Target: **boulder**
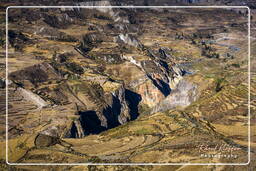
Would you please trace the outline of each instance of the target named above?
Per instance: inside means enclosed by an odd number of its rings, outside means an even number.
[[[39,133],[36,137],[34,143],[36,147],[47,147],[55,145],[59,143],[60,143],[60,141],[58,137],[54,137],[52,136]]]

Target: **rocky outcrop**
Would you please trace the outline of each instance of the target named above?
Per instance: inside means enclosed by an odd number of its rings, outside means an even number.
[[[145,82],[137,86],[135,89],[136,92],[141,95],[142,99],[142,103],[148,105],[149,107],[153,107],[157,104],[155,103],[158,102],[162,101],[165,97],[163,93],[155,86],[153,85],[151,80],[146,80]]]
[[[48,103],[41,98],[41,97],[34,93],[30,91],[20,87],[18,87],[17,90],[18,93],[26,100],[30,101],[36,105],[39,107],[37,108],[41,108],[44,107],[48,105]]]
[[[132,101],[135,93],[133,94],[127,91],[123,85],[121,85],[113,91],[104,93],[103,97],[105,97],[104,101],[105,105],[99,104],[100,102],[95,101],[95,104],[97,104],[97,107],[95,106],[84,111],[79,111],[79,120],[76,120],[73,124],[70,133],[69,132],[70,137],[74,137],[78,138],[85,135],[99,133],[103,131],[126,123],[131,120],[135,119],[139,115],[136,110],[138,103],[132,106],[133,102]],[[95,110],[89,110],[94,109]]]
[[[172,66],[168,66],[168,64],[163,61],[157,59],[153,60],[147,60],[137,61],[135,57],[129,56],[125,56],[124,54],[124,58],[140,68],[144,73],[145,71],[145,77],[141,78],[141,79],[131,82],[130,85],[135,91],[136,92],[142,96],[142,103],[144,103],[150,107],[153,107],[164,99],[170,94],[172,90],[176,89],[176,86],[183,77],[185,73],[185,71],[177,65],[173,64]]]
[[[117,42],[123,43],[128,45],[131,46],[138,48],[142,48],[142,44],[140,43],[138,39],[131,35],[127,34],[119,34],[117,38],[116,39]]]
[[[103,49],[99,52],[92,52],[88,54],[90,58],[94,60],[99,63],[115,64],[119,64],[123,62],[122,58],[122,54],[120,54],[120,52],[115,53],[115,51],[108,53],[109,52],[104,52],[104,49]]]
[[[111,6],[111,5],[110,1],[88,1],[86,2],[81,2],[77,3],[77,6]],[[101,8],[100,8],[98,9],[97,10],[105,12],[105,11],[109,11]]]
[[[135,93],[131,91],[126,89],[124,85],[119,83],[113,83],[109,82],[102,84],[102,88],[99,84],[94,84],[92,85],[84,83],[70,83],[68,84],[70,92],[62,92],[67,95],[72,102],[77,104],[77,115],[72,116],[73,120],[69,127],[66,128],[66,133],[63,134],[64,137],[75,138],[81,138],[87,135],[92,134],[97,134],[108,129],[127,123],[128,121],[136,119],[138,115],[138,105],[141,98]],[[55,132],[50,128],[44,131],[48,136],[50,132]],[[63,89],[60,91],[68,91]],[[58,130],[62,133],[64,131]]]
[[[37,137],[36,137],[34,142],[35,146],[40,148],[41,147],[47,147],[52,146],[60,142],[60,140],[56,137],[51,136],[43,134],[38,134]]]
[[[44,26],[46,27],[41,27],[37,29],[34,33],[35,35],[39,35],[50,40],[64,41],[69,42],[73,42],[77,41],[76,38],[75,38],[60,31],[55,28],[48,27]]]
[[[81,123],[81,122],[78,118],[78,120],[73,121],[71,126],[69,128],[64,135],[64,137],[69,138],[83,138],[85,135],[85,131],[82,126]]]
[[[122,59],[124,48],[120,46],[116,43],[114,42],[114,38],[110,36],[105,35],[99,32],[92,32],[94,33],[89,33],[83,36],[83,37],[79,45],[75,47],[75,50],[85,57],[93,60],[100,64],[104,63],[109,64],[116,64],[121,63],[124,61]]]
[[[9,79],[14,81],[20,84],[22,84],[23,87],[33,87],[41,83],[46,82],[52,80],[59,80],[61,79],[61,75],[48,63],[46,62],[42,62],[44,63],[34,65],[23,69],[18,71],[13,72],[9,74]]]
[[[25,35],[19,31],[13,30],[9,30],[8,33],[8,39],[11,46],[16,50],[22,50],[25,45],[27,44],[31,44],[32,42],[32,40],[31,40]]]
[[[106,14],[110,16],[114,22],[130,23],[128,22],[130,21],[126,18],[122,17],[119,15],[119,11],[115,11],[113,10],[115,9],[111,8],[111,4],[110,1],[91,1],[87,2],[80,2],[75,5],[80,6],[106,6],[109,8],[94,8],[98,11]],[[84,10],[80,9],[78,10],[81,12]]]
[[[178,106],[178,105],[185,106],[189,105],[191,102],[195,100],[196,96],[188,101],[186,97],[190,96],[190,89],[196,89],[195,86],[188,82],[184,82],[183,79],[184,75],[189,73],[180,65],[175,64],[172,59],[169,53],[171,49],[162,48],[161,47],[157,53],[153,52],[149,49],[147,49],[148,54],[151,60],[139,60],[134,56],[124,55],[123,58],[128,61],[135,65],[142,70],[146,75],[137,80],[130,82],[129,86],[132,87],[135,92],[141,95],[142,100],[141,103],[147,105],[154,112],[160,111],[162,109],[169,109]],[[176,96],[177,92],[180,92],[180,97]],[[177,104],[183,102],[181,101],[184,100],[184,104]],[[181,102],[176,102],[179,101],[179,97]],[[165,61],[169,61],[169,65],[167,62]],[[196,94],[194,90],[194,94]]]
[[[171,92],[169,96],[168,96],[163,100],[156,105],[155,106],[152,110],[151,113],[153,113],[165,111],[173,108],[178,106],[181,107],[185,107],[187,106],[197,99],[198,95],[196,87],[197,86],[185,80],[180,80],[176,86],[176,88]]]
[[[80,52],[81,53],[83,54],[88,52],[98,45],[100,43],[103,41],[103,36],[101,34],[97,33],[91,33],[84,35],[80,44],[77,48]]]
[[[160,58],[164,60],[170,59],[171,57],[170,53],[170,49],[168,48],[161,48],[158,50]]]
[[[121,87],[114,92],[112,94],[112,109],[114,113],[118,115],[118,120],[119,124],[123,124],[131,120],[131,114],[129,112],[129,108],[127,104],[127,102],[125,98],[126,97],[125,93],[125,89],[123,85]]]
[[[69,16],[68,14],[58,15],[48,15],[46,14],[42,17],[44,18],[44,22],[51,26],[52,27],[61,28],[59,29],[67,28],[70,24],[74,22],[74,19],[70,17]]]

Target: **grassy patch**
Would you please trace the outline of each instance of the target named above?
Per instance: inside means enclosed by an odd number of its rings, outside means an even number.
[[[144,104],[140,104],[138,107],[138,111],[141,117],[142,116],[148,114],[150,114],[151,109],[148,105]]]
[[[128,127],[126,123],[125,125],[121,125],[115,128],[113,128],[109,130],[105,131],[102,133],[100,134],[104,136],[108,136],[108,135],[112,138],[121,138],[121,137],[129,135]]]
[[[240,64],[236,63],[232,63],[234,64],[231,64],[231,66],[236,68],[240,68]]]
[[[216,84],[215,91],[218,92],[222,90],[223,86],[223,84],[225,80],[224,78],[217,78],[216,80]]]
[[[140,129],[135,131],[134,133],[137,135],[144,135],[152,133],[152,131],[148,129],[142,128]]]

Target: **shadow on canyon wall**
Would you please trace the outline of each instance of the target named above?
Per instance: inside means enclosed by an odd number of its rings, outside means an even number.
[[[118,126],[121,125],[120,120],[119,122],[120,117],[124,117],[122,112],[122,105],[120,101],[117,97],[113,96],[112,106],[107,106],[107,107],[103,109],[102,113],[106,119],[107,121],[107,126],[103,126],[102,122],[96,112],[96,111],[92,110],[84,111],[80,111],[77,113],[81,116],[79,120],[81,124],[82,130],[84,135],[97,134],[107,130]],[[138,110],[138,106],[140,102],[142,99],[140,95],[130,90],[126,89],[125,92],[125,100],[127,104],[130,117],[129,118],[128,122],[132,120],[135,120],[139,115]],[[78,132],[79,131],[75,124],[73,124],[70,131],[70,135],[69,138],[77,138]]]

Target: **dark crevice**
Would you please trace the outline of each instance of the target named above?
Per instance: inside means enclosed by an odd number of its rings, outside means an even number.
[[[69,138],[77,138],[78,137],[78,133],[77,135],[78,131],[74,122],[73,122],[70,130],[70,134],[66,136]]]
[[[159,55],[161,59],[166,59],[170,58],[170,54],[167,52],[168,51],[162,48],[160,48],[159,51]]]
[[[80,116],[79,122],[80,121],[82,127],[82,131],[83,131],[85,136],[87,135],[94,134],[98,134],[109,129],[119,126],[121,124],[118,119],[121,114],[122,106],[122,105],[119,99],[115,96],[113,96],[112,100],[112,106],[108,106],[103,109],[102,113],[105,118],[106,118],[107,122],[107,126],[102,126],[102,122],[96,112],[92,110],[88,111],[79,111],[78,113]],[[135,120],[139,115],[138,111],[138,107],[139,103],[142,99],[140,95],[130,90],[125,89],[125,102],[127,103],[130,116],[130,120]],[[75,122],[71,127],[69,138],[75,138],[79,137],[78,135],[78,131]]]
[[[164,67],[167,72],[169,73],[170,70],[168,65],[167,62],[166,62],[162,60],[161,61],[160,59],[159,64]]]
[[[120,101],[117,97],[113,96],[112,109],[113,115],[117,120],[118,115],[120,115],[121,111],[121,106],[122,108],[121,103]]]
[[[107,129],[106,127],[101,126],[101,122],[97,115],[95,111],[86,111],[84,112],[79,112],[80,116],[80,120],[82,128],[83,128],[84,132],[85,135],[94,134],[98,134],[103,131]]]
[[[183,76],[187,74],[191,74],[191,73],[185,70],[181,70],[181,75]]]
[[[126,89],[125,92],[125,98],[128,104],[128,106],[130,110],[130,112],[131,120],[135,120],[139,115],[138,110],[138,106],[139,104],[142,99],[141,95],[138,94],[130,90]]]
[[[168,84],[161,80],[157,79],[158,80],[153,79],[150,75],[147,75],[148,77],[152,82],[164,95],[166,97],[171,93],[171,89]]]
[[[120,103],[121,102],[115,104],[116,108],[108,106],[107,108],[103,109],[103,114],[107,120],[108,129],[114,128],[115,127],[119,125],[121,124],[118,121],[118,116],[120,115],[120,111],[119,113],[114,113],[117,112],[121,109],[119,107]],[[113,105],[114,107],[114,104]]]

